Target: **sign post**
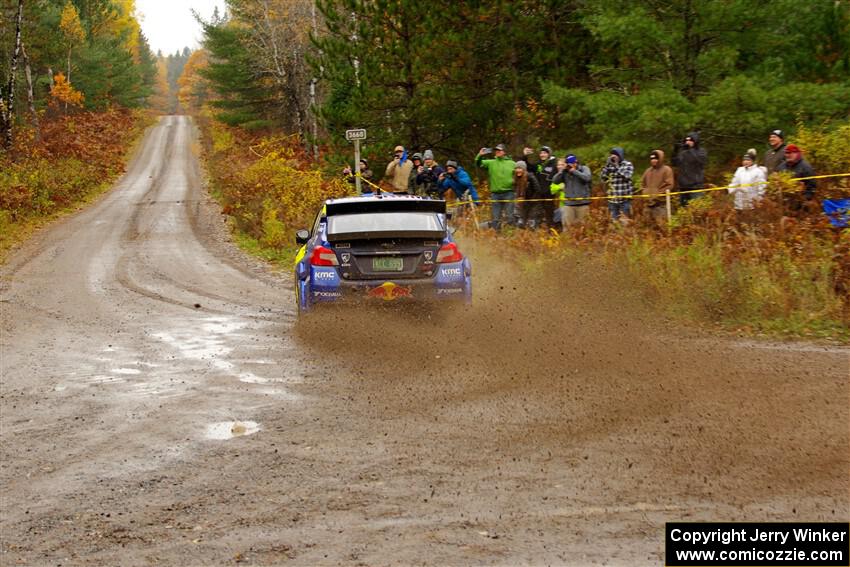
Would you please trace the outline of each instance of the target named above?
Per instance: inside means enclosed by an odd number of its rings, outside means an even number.
[[[345,136],[347,141],[354,141],[354,153],[355,181],[357,192],[362,194],[361,183],[361,173],[359,165],[360,163],[360,141],[365,140],[366,138],[366,129],[354,129],[346,131]]]

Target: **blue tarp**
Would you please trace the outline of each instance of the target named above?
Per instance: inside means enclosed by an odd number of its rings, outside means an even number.
[[[828,217],[832,225],[839,228],[850,227],[850,199],[834,199],[832,200],[824,200],[822,203],[823,211]]]

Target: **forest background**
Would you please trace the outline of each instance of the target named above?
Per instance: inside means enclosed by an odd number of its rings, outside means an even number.
[[[641,172],[649,149],[671,150],[687,131],[698,130],[709,153],[709,179],[722,185],[747,147],[764,151],[767,132],[778,127],[803,148],[819,173],[844,173],[850,163],[850,2],[843,0],[538,0],[467,2],[392,0],[227,0],[227,11],[204,22],[204,47],[167,56],[152,54],[136,20],[133,0],[1,0],[0,29],[3,134],[14,133],[0,160],[0,224],[6,233],[88,196],[120,172],[123,155],[147,119],[141,108],[196,114],[203,132],[211,183],[242,241],[272,257],[285,258],[290,248],[290,229],[302,226],[320,198],[351,191],[338,175],[351,150],[342,137],[346,128],[366,128],[370,136],[364,151],[379,174],[397,143],[414,150],[433,149],[441,161],[455,157],[475,175],[471,160],[478,148],[505,141],[512,150],[545,144],[597,166],[613,145],[623,146]],[[646,288],[689,317],[727,323],[740,328],[846,338],[847,305],[843,301],[846,231],[834,231],[814,215],[781,224],[770,222],[746,235],[759,240],[745,244],[726,228],[736,228],[720,195],[679,220],[671,234],[656,234],[637,227],[625,235],[597,219],[580,232],[552,243],[550,234],[511,237],[511,245],[545,254],[569,254],[579,245],[641,267],[664,275]],[[823,192],[846,191],[846,181],[820,183]],[[696,283],[708,287],[700,300],[682,290]],[[17,7],[24,6],[18,41]],[[745,273],[747,264],[762,270],[759,274]],[[747,284],[756,276],[768,286]]]

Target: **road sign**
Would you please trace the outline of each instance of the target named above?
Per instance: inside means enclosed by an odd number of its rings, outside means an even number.
[[[346,131],[345,136],[347,141],[353,141],[354,143],[355,156],[354,160],[355,182],[357,192],[361,194],[361,173],[359,165],[360,159],[360,142],[366,139],[366,129],[352,129]]]

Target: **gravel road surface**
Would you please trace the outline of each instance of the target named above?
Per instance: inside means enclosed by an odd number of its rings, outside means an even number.
[[[14,254],[0,273],[0,565],[384,565],[662,565],[665,521],[847,521],[850,506],[850,349],[812,345],[738,342],[678,328],[618,292],[611,277],[587,263],[522,272],[490,251],[467,245],[476,270],[476,305],[433,315],[419,311],[331,311],[296,326],[289,276],[270,273],[230,245],[218,208],[203,192],[194,125],[187,117],[170,116],[150,129],[122,181],[96,204],[49,228]]]

